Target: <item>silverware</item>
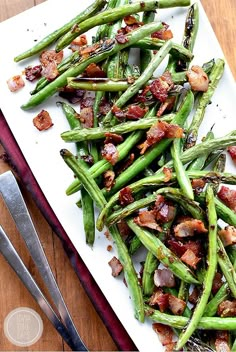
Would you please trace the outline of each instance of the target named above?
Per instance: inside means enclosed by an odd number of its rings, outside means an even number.
[[[60,315],[60,319],[55,313],[38,286],[27,269],[11,243],[4,230],[0,227],[0,251],[33,296],[56,329],[72,349],[78,351],[88,351],[81,339],[72,320],[49,264],[43,249],[37,233],[25,203],[16,179],[10,170],[0,175],[0,192],[15,223],[18,230],[25,242],[28,248],[30,254],[37,267],[42,278]]]

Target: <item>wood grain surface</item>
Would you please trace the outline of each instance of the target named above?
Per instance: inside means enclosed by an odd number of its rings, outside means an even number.
[[[24,350],[41,351],[54,351],[71,350],[63,342],[48,320],[44,316],[31,296],[2,257],[0,256],[0,351]],[[67,304],[77,327],[84,341],[90,350],[103,351],[117,351],[116,346],[80,284],[79,280],[74,272],[58,238],[52,231],[32,200],[30,194],[25,190],[23,185],[20,183],[24,196],[36,227],[39,233],[45,251]],[[235,30],[236,0],[223,0],[219,1],[211,0],[201,0],[231,69],[236,80],[236,55]],[[3,330],[3,323],[6,316],[9,312],[18,307],[29,307],[36,310],[42,317],[44,325],[44,329],[42,337],[38,342],[28,348],[23,348],[17,347],[9,342],[5,336]],[[24,259],[25,263],[38,282],[42,284],[35,267],[18,235],[17,231],[1,199],[0,204],[1,223],[9,235],[20,254]],[[43,2],[43,0],[0,0],[0,22],[4,20]],[[8,164],[1,157],[0,162],[0,174],[10,168]],[[4,154],[4,149],[0,146],[0,155]],[[9,43],[9,45],[14,45],[14,43]]]

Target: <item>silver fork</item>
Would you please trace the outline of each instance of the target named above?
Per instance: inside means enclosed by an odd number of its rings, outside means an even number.
[[[12,172],[8,171],[0,175],[0,192],[13,219],[19,232],[24,240],[28,248],[30,254],[37,267],[42,278],[60,315],[60,317],[55,313],[47,300],[20,258],[12,244],[1,226],[0,229],[0,251],[33,296],[56,329],[71,348],[75,351],[88,351],[81,339],[76,329],[58,286],[47,259],[38,236],[17,182]]]

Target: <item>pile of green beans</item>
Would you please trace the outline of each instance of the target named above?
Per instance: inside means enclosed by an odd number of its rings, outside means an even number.
[[[68,196],[77,192],[80,199],[77,204],[82,208],[85,239],[88,245],[93,247],[98,231],[108,230],[115,247],[134,308],[134,315],[142,324],[147,320],[170,326],[178,337],[173,350],[188,350],[193,344],[199,348],[216,348],[213,334],[206,334],[205,330],[228,331],[228,347],[235,346],[236,318],[232,315],[221,317],[218,308],[225,300],[236,300],[236,254],[234,244],[225,246],[219,234],[221,221],[228,226],[236,227],[236,213],[220,200],[217,194],[221,184],[236,185],[236,175],[225,171],[226,161],[225,152],[229,146],[236,146],[236,130],[224,136],[215,138],[213,128],[206,132],[205,139],[198,141],[199,129],[203,122],[210,102],[224,73],[224,59],[215,58],[201,66],[209,78],[209,86],[206,92],[192,91],[187,73],[194,57],[194,45],[198,34],[199,16],[197,3],[191,5],[191,0],[147,0],[131,3],[127,0],[96,0],[88,8],[31,48],[15,57],[16,62],[38,54],[53,44],[56,52],[68,47],[74,38],[97,26],[97,32],[93,39],[96,44],[96,52],[83,57],[78,50],[58,64],[58,77],[51,82],[42,77],[31,92],[30,100],[22,105],[23,110],[32,109],[42,104],[66,85],[71,90],[84,90],[85,94],[93,92],[93,123],[91,128],[83,127],[80,121],[79,103],[73,106],[62,99],[58,102],[68,122],[68,130],[62,132],[60,136],[63,142],[76,144],[76,154],[65,148],[59,152],[65,163],[72,170],[73,181],[64,188]],[[153,32],[164,33],[164,24],[159,20],[156,9],[184,6],[186,13],[186,20],[181,43],[176,43],[171,39],[152,38]],[[167,92],[168,99],[175,98],[172,107],[160,114],[163,102],[151,95],[151,85],[158,79],[162,79],[167,71],[171,74],[173,84]],[[200,260],[195,266],[188,263],[170,246],[171,239],[183,245],[190,241],[201,242]],[[148,146],[144,153],[139,151],[151,135],[150,128],[158,128],[161,124],[174,126],[183,132],[182,136],[166,136]],[[157,302],[152,305],[152,299],[159,290],[164,294],[174,296],[186,305],[182,313],[174,313],[168,308],[163,311]],[[205,232],[201,234],[194,232],[193,237],[179,238],[176,234],[177,225],[190,219],[204,225]],[[175,287],[159,287],[153,276],[164,267],[168,268],[175,280]],[[124,42],[119,43],[116,36],[124,24],[123,19],[136,19],[138,26],[126,34]],[[87,77],[83,74],[90,64],[101,65],[106,77]],[[173,212],[172,218],[160,218],[157,199],[163,199],[165,206]],[[104,156],[103,148],[109,142],[118,155],[114,163]],[[143,109],[143,116],[131,121],[126,113],[131,107]],[[133,257],[146,254],[141,277],[134,264]],[[130,49],[136,50],[141,67],[130,64]],[[143,211],[156,216],[150,223],[142,223],[139,216]],[[223,277],[221,285],[215,293],[213,289],[216,272]],[[197,302],[191,305],[189,296],[195,288],[199,293]],[[104,100],[110,103],[110,109],[102,116],[100,109]],[[106,172],[114,177],[109,188],[104,181]],[[148,99],[140,102],[140,93],[146,89]],[[193,181],[203,182],[202,189],[194,189]],[[129,234],[122,235],[120,227],[124,223]],[[157,76],[156,71],[166,61],[165,68]],[[115,108],[124,113],[121,119],[115,114]],[[86,157],[92,157],[92,166],[86,162]],[[86,45],[89,50],[95,43]]]

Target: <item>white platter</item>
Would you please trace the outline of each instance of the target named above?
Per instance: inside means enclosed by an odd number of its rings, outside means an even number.
[[[110,243],[103,234],[98,234],[93,249],[86,245],[83,231],[82,214],[75,204],[79,197],[78,194],[69,197],[65,195],[65,190],[73,179],[73,174],[63,161],[59,153],[62,148],[67,148],[74,152],[74,145],[66,144],[61,140],[60,135],[63,131],[68,130],[68,126],[61,109],[56,106],[57,97],[52,98],[42,105],[32,110],[26,112],[21,110],[20,106],[28,100],[34,84],[27,82],[25,88],[16,93],[12,93],[8,90],[6,82],[8,78],[21,73],[25,67],[38,63],[37,58],[25,60],[17,64],[13,60],[14,56],[29,48],[38,40],[65,23],[90,4],[92,0],[79,1],[75,0],[60,1],[49,0],[44,3],[33,8],[0,24],[0,93],[1,101],[0,106],[18,144],[42,190],[55,213],[86,265],[135,344],[140,351],[161,351],[162,347],[159,342],[157,335],[153,332],[150,320],[141,325],[133,316],[132,304],[122,278],[116,279],[112,277],[110,268],[107,263],[115,253],[114,249],[110,254],[106,248]],[[207,109],[206,118],[201,129],[201,135],[205,134],[215,122],[214,132],[217,136],[221,136],[233,129],[236,125],[234,121],[236,96],[233,77],[227,65],[225,72],[210,106]],[[200,65],[213,58],[225,58],[200,3],[200,20],[199,31],[194,52],[195,54],[194,62]],[[157,11],[159,17],[170,25],[174,35],[174,41],[181,42],[187,8]],[[54,123],[53,127],[47,131],[40,132],[32,125],[32,120],[42,108],[46,109],[50,114]],[[227,170],[235,171],[229,160]]]

